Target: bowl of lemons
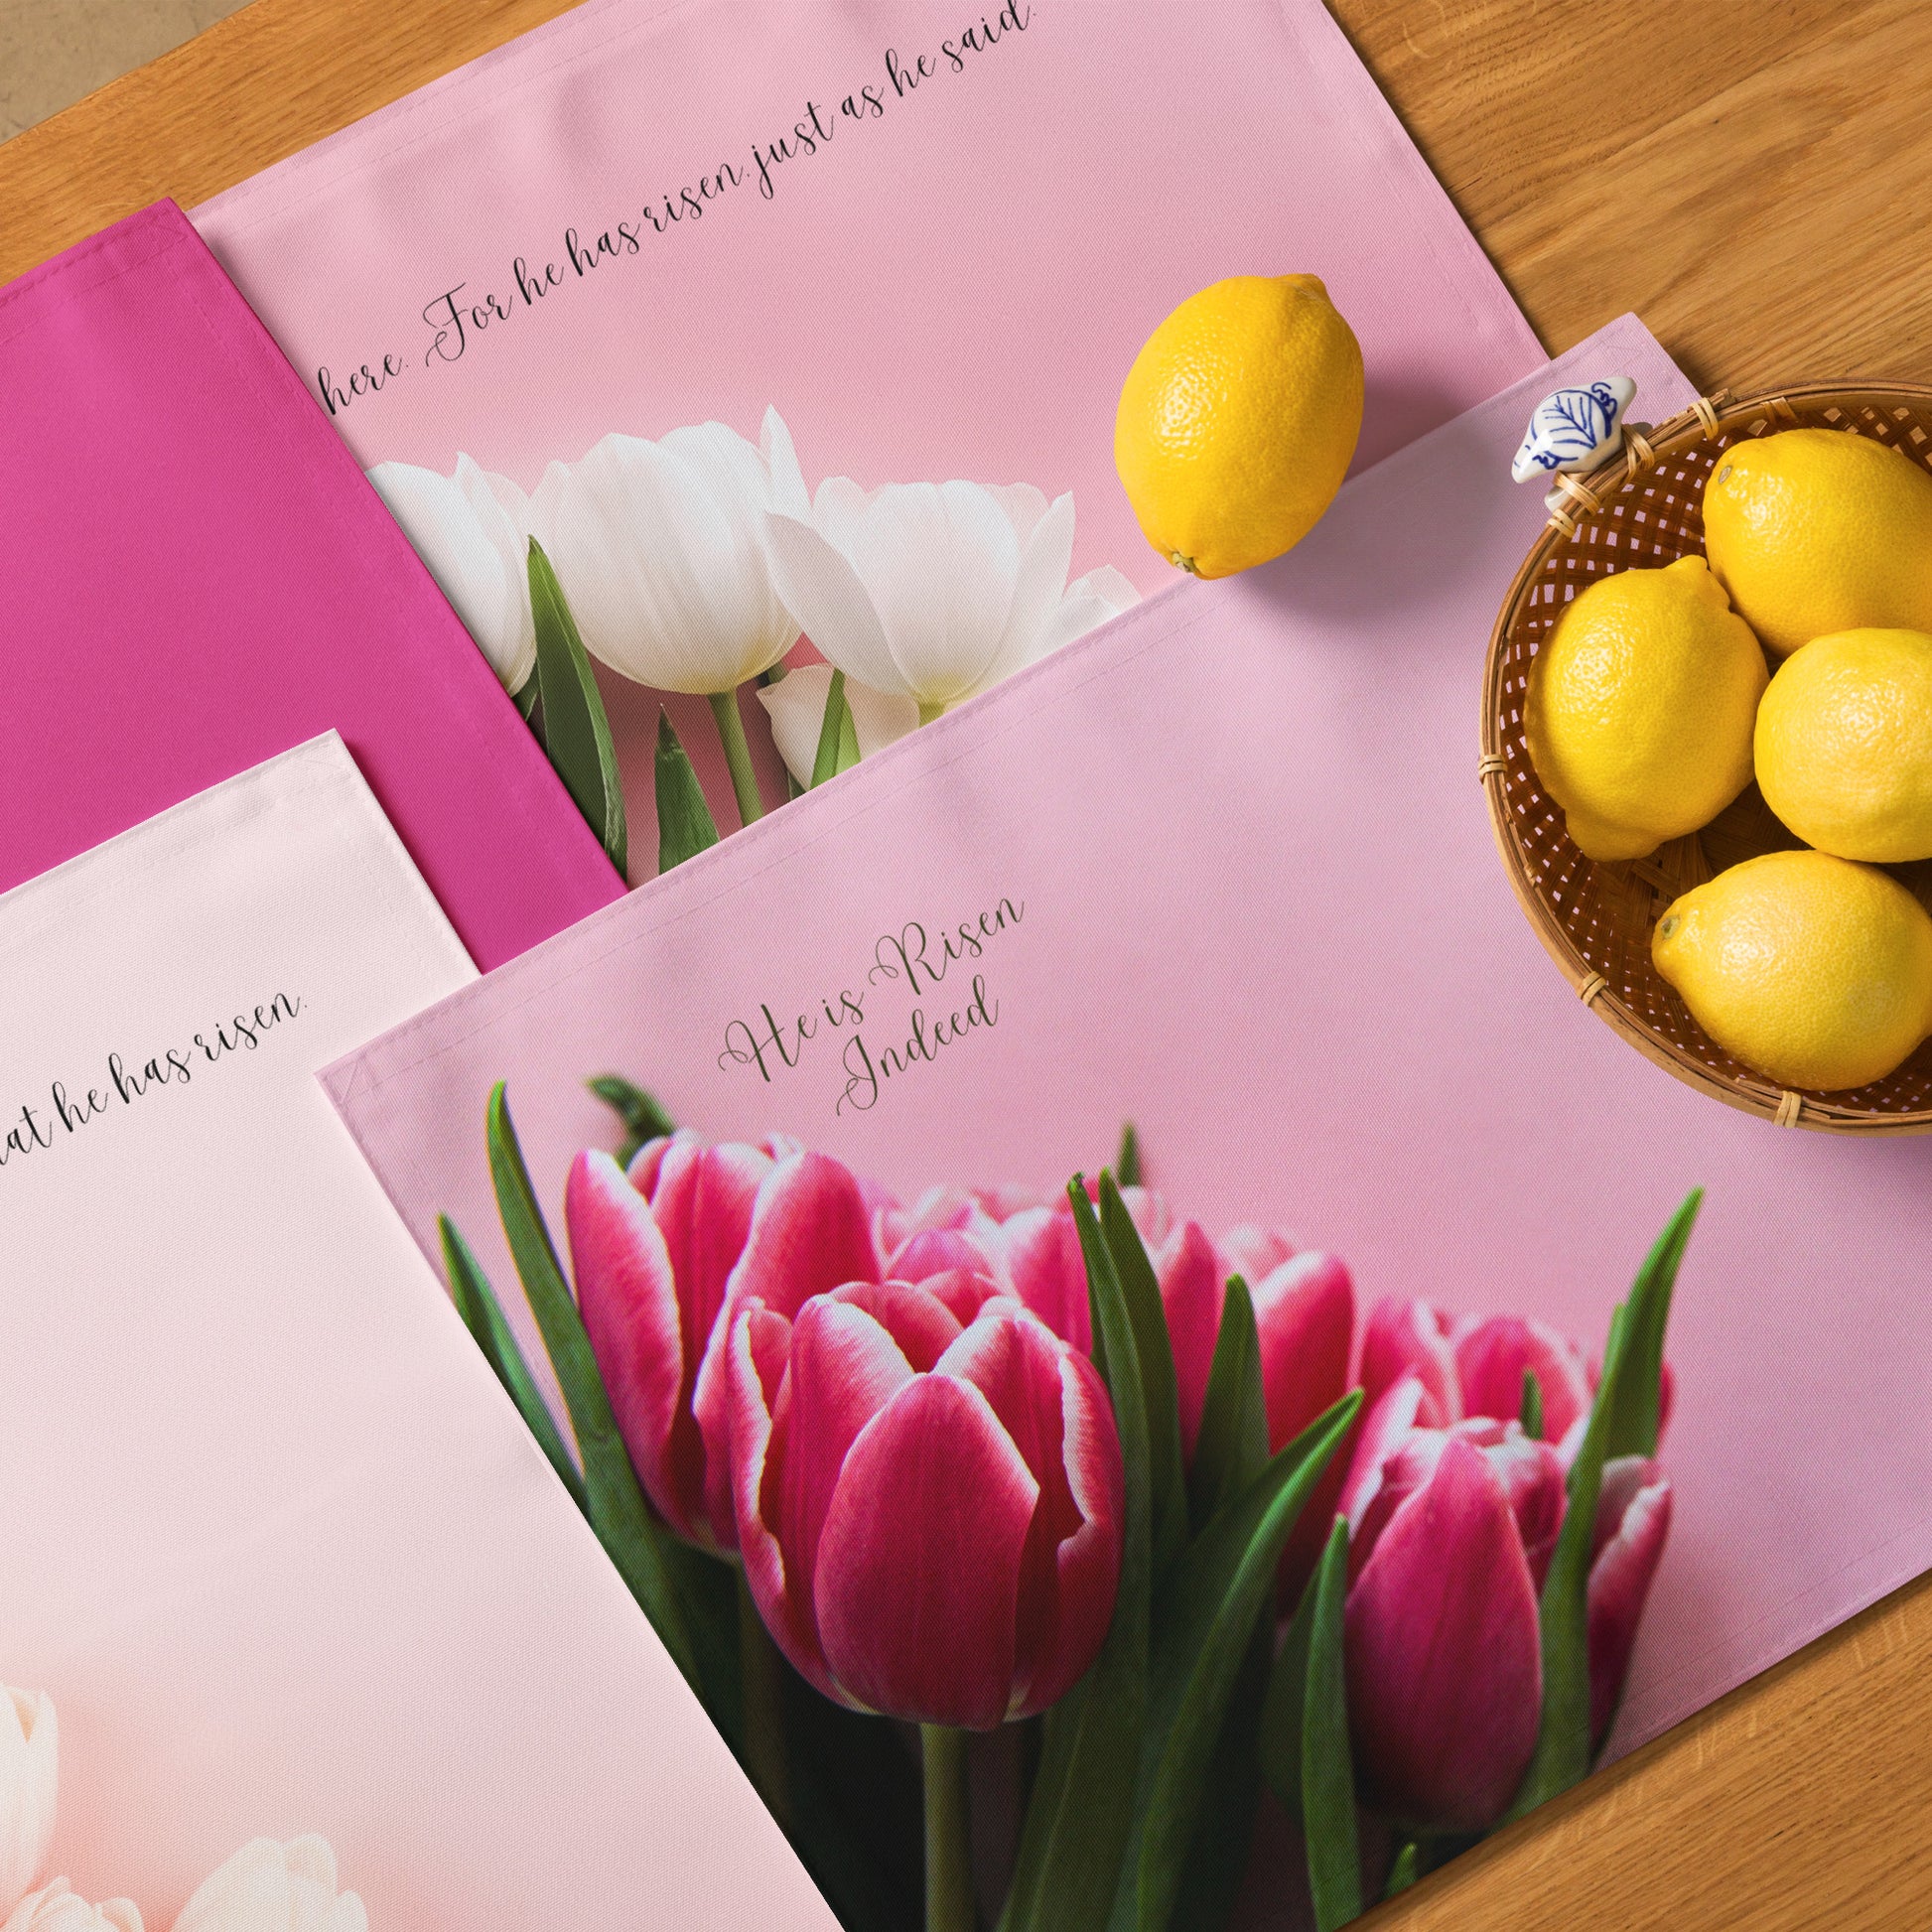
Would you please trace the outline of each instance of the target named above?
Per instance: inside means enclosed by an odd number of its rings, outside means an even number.
[[[1481,773],[1505,869],[1532,925],[1583,1001],[1647,1056],[1695,1087],[1786,1126],[1855,1133],[1927,1132],[1932,1118],[1932,389],[1815,384],[1736,401],[1720,392],[1567,481],[1497,619],[1486,666]]]

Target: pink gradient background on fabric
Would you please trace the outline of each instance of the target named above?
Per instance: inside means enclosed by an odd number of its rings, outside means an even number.
[[[1359,465],[1370,463],[1539,365],[1543,353],[1507,292],[1319,0],[1031,0],[1030,25],[951,69],[938,45],[998,7],[821,0],[813,5],[596,0],[196,209],[195,221],[308,382],[395,354],[406,366],[335,419],[362,465],[397,459],[449,473],[460,451],[531,488],[550,460],[574,461],[612,430],[647,437],[712,418],[755,438],[767,403],[786,418],[808,480],[1022,482],[1076,496],[1074,575],[1111,563],[1148,594],[1173,578],[1141,535],[1112,468],[1118,388],[1143,339],[1184,294],[1231,273],[1318,272],[1364,344],[1369,387]],[[865,82],[885,87],[886,111],[779,167],[767,202],[753,178],[631,255],[578,277],[566,261],[565,229],[590,237],[728,161],[749,171],[751,152]],[[651,758],[659,698],[608,675],[603,680],[627,783],[633,873],[652,869]],[[469,341],[460,360],[429,365],[424,307],[461,282],[468,302],[502,294],[511,313]],[[672,698],[669,708],[726,824],[736,822],[703,701]],[[558,261],[564,281],[532,307],[516,296],[512,263]],[[938,69],[900,100],[884,75],[887,48]]]
[[[619,896],[620,882],[476,647],[302,385],[180,210],[164,202],[104,231],[0,292],[0,521],[7,529],[6,622],[0,632],[0,760],[9,794],[0,890],[19,884],[323,730],[339,730],[474,958],[492,966]]]
[[[1260,1218],[1349,1258],[1362,1298],[1421,1294],[1456,1310],[1532,1311],[1594,1345],[1653,1235],[1693,1183],[1711,1190],[1681,1283],[1671,1344],[1679,1395],[1665,1454],[1677,1481],[1677,1518],[1638,1650],[1618,1739],[1625,1748],[1684,1717],[1932,1562],[1932,1443],[1891,1420],[1919,1410],[1932,1370],[1924,1257],[1932,1250],[1932,1140],[1869,1142],[1779,1130],[1696,1095],[1635,1053],[1577,1002],[1517,908],[1493,848],[1475,768],[1482,647],[1496,605],[1543,519],[1539,490],[1510,484],[1507,464],[1532,404],[1559,379],[1632,374],[1644,416],[1662,418],[1693,393],[1639,324],[1626,318],[1544,371],[1353,481],[1310,539],[1280,563],[1218,585],[1181,585],[331,1069],[337,1100],[420,1243],[448,1209],[507,1282],[481,1147],[484,1096],[501,1076],[552,1213],[573,1152],[613,1136],[583,1077],[616,1068],[655,1088],[677,1118],[716,1136],[788,1130],[908,1191],[940,1179],[1053,1184],[1108,1158],[1124,1116],[1141,1126],[1152,1182],[1211,1227]],[[770,1083],[719,1057],[730,1020],[795,1014],[863,979],[878,934],[966,918],[1006,894],[1026,915],[980,962],[999,1021],[892,1081],[871,1112],[837,1114],[839,1047],[816,1045]],[[876,1045],[891,1040],[908,1002],[875,990]]]

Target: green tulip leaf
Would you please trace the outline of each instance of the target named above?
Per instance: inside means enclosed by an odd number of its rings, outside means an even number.
[[[659,837],[658,868],[660,875],[719,842],[717,826],[690,760],[666,713],[661,710],[653,766]]]
[[[1141,1154],[1136,1127],[1131,1120],[1124,1123],[1114,1169],[1119,1185],[1123,1188],[1140,1186],[1142,1182],[1142,1169]]]
[[[1274,1618],[1264,1614],[1258,1621],[1235,1683],[1220,1736],[1202,1778],[1198,1822],[1182,1865],[1168,1932],[1226,1932],[1249,1867],[1259,1815],[1262,1781],[1258,1758],[1259,1725],[1275,1640]]]
[[[1525,1435],[1535,1440],[1542,1440],[1545,1435],[1545,1417],[1541,1383],[1534,1370],[1526,1367],[1524,1371],[1520,1407],[1520,1425]]]
[[[821,1695],[785,1664],[783,1712],[790,1766],[791,1820],[787,1835],[845,1932],[904,1932],[919,1925],[923,1909],[920,1780],[913,1774],[904,1748],[890,1720],[850,1711]]]
[[[1665,1335],[1679,1269],[1702,1203],[1703,1189],[1696,1189],[1681,1204],[1646,1258],[1629,1297],[1624,1349],[1628,1358],[1620,1366],[1606,1424],[1604,1459],[1631,1454],[1654,1456],[1658,1448]]]
[[[534,725],[540,693],[540,682],[533,670],[531,674],[511,697],[526,725]]]
[[[1382,1894],[1383,1900],[1393,1898],[1416,1883],[1423,1873],[1423,1848],[1417,1840],[1409,1840],[1402,1844],[1392,1861]]]
[[[1260,1746],[1262,1769],[1273,1792],[1299,1828],[1303,1822],[1303,1735],[1308,1667],[1315,1605],[1317,1578],[1310,1578],[1275,1658],[1262,1715]]]
[[[1269,1441],[1258,1332],[1250,1292],[1241,1277],[1233,1276],[1227,1284],[1188,1485],[1191,1522],[1196,1532],[1230,1499],[1251,1483],[1269,1459]]]
[[[1080,1176],[1068,1188],[1088,1278],[1096,1362],[1110,1390],[1120,1439],[1125,1479],[1123,1551],[1115,1610],[1096,1663],[1046,1716],[1041,1753],[1023,1823],[1016,1869],[1000,1932],[1103,1932],[1132,1831],[1135,1788],[1147,1695],[1153,1567],[1151,1470],[1144,1389],[1134,1323],[1113,1257]]]
[[[1110,1173],[1103,1171],[1099,1183],[1099,1221],[1132,1321],[1140,1369],[1149,1443],[1154,1560],[1158,1577],[1178,1554],[1187,1536],[1187,1507],[1181,1449],[1176,1369],[1160,1286],[1144,1242]]]
[[[815,787],[859,762],[855,721],[845,691],[845,673],[835,667],[830,678],[809,787]]]
[[[1271,1601],[1281,1555],[1296,1522],[1352,1426],[1362,1395],[1354,1390],[1271,1458],[1254,1482],[1218,1511],[1166,1580],[1156,1610],[1147,1720],[1133,1843],[1111,1922],[1114,1932],[1166,1932],[1181,1872],[1198,1822],[1202,1785],[1253,1631]]]
[[[443,1252],[453,1301],[496,1376],[579,1509],[589,1512],[584,1482],[569,1454],[552,1414],[534,1380],[491,1286],[464,1237],[448,1216],[438,1216]]]
[[[535,1195],[508,1111],[504,1086],[498,1081],[487,1102],[486,1139],[489,1166],[505,1236],[566,1405],[582,1463],[589,1521],[668,1652],[702,1699],[716,1676],[703,1668],[690,1614],[673,1573],[669,1537],[651,1517],[622,1442],[584,1325]],[[731,1658],[736,1654],[735,1595],[724,1637]]]
[[[1313,1583],[1302,1726],[1301,1800],[1309,1870],[1318,1932],[1331,1932],[1360,1915],[1363,1908],[1352,1761],[1348,1728],[1343,1648],[1343,1613],[1347,1583],[1348,1527],[1339,1516],[1333,1525]]]
[[[610,726],[585,647],[554,571],[541,545],[532,537],[528,552],[528,580],[536,634],[537,684],[542,706],[542,737],[546,754],[621,876],[627,871],[627,837],[622,789]]]
[[[1274,1618],[1265,1604],[1238,1675],[1222,1730],[1201,1785],[1200,1820],[1183,1864],[1170,1932],[1222,1932],[1231,1915],[1255,1828],[1261,1776],[1261,1726],[1275,1646]],[[1227,1286],[1189,1483],[1189,1515],[1195,1531],[1253,1480],[1268,1462],[1269,1447],[1258,1338],[1250,1294],[1238,1275]]]
[[[1702,1200],[1701,1188],[1689,1194],[1646,1257],[1627,1301],[1613,1311],[1599,1384],[1568,1479],[1568,1505],[1542,1592],[1540,1610],[1544,1696],[1538,1738],[1533,1757],[1508,1815],[1517,1818],[1587,1777],[1593,1759],[1587,1632],[1587,1587],[1603,1468],[1611,1454],[1654,1453],[1657,1440],[1664,1335],[1677,1272]]]
[[[624,1137],[615,1156],[621,1166],[627,1168],[639,1148],[651,1140],[666,1138],[675,1132],[675,1124],[656,1098],[621,1075],[607,1072],[586,1082],[591,1092],[616,1111],[624,1128]]]

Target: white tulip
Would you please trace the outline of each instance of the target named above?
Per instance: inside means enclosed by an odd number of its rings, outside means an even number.
[[[822,483],[808,518],[780,511],[765,519],[773,576],[781,595],[818,650],[859,685],[913,702],[925,718],[976,694],[1042,656],[1057,640],[1074,529],[1073,498],[1063,494],[1049,505],[1041,492],[1027,485],[994,487],[965,483],[889,484],[868,494],[847,478]]]
[[[618,673],[658,690],[710,696],[728,692],[774,664],[795,642],[799,628],[772,587],[763,545],[763,519],[772,509],[805,513],[808,501],[790,437],[775,409],[766,409],[759,446],[716,422],[674,430],[658,441],[608,435],[562,478],[547,508],[549,552],[588,649]]]
[[[200,1885],[175,1921],[174,1932],[367,1932],[367,1914],[358,1894],[339,1891],[336,1859],[326,1840],[312,1834],[283,1844],[264,1838],[248,1843]]]
[[[1140,602],[1139,593],[1122,573],[1111,566],[1102,566],[1070,584],[1048,627],[1045,644],[1039,655],[1043,656],[1104,623]]]
[[[784,762],[800,785],[810,784],[834,667],[827,663],[791,668],[780,681],[760,688],[758,695],[769,718],[773,741]],[[911,699],[877,692],[848,678],[843,688],[852,715],[859,754],[862,759],[908,734],[918,725],[918,708]]]
[[[526,683],[535,664],[535,634],[528,590],[527,545],[533,524],[533,502],[509,480],[484,471],[465,454],[459,456],[454,477],[403,463],[384,463],[367,472],[369,479],[507,690],[514,693]]]
[[[133,1902],[124,1898],[110,1899],[94,1906],[72,1892],[67,1879],[59,1878],[46,1888],[21,1899],[6,1918],[0,1932],[144,1932],[141,1914]]]
[[[58,1725],[54,1708],[47,1696],[0,1688],[0,1912],[11,1910],[36,1881],[44,1867],[55,1821],[58,1780]]]

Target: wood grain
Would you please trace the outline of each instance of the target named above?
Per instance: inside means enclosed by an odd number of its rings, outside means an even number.
[[[0,284],[162,196],[193,206],[556,15],[571,0],[257,0],[188,43],[0,146]]]
[[[1932,203],[1932,8],[1923,0],[1760,0],[1730,7],[1691,0],[1334,0],[1333,10],[1554,354],[1632,308],[1700,385],[1745,391],[1809,378],[1932,380],[1932,250],[1925,245],[1925,211]]]
[[[1932,251],[1922,239],[1932,197],[1932,7],[1923,0],[1334,0],[1337,14],[1553,352],[1634,308],[1698,381],[1741,389],[1833,375],[1932,381]],[[1381,1932],[1688,1932],[1719,1926],[1742,1932],[1924,1932],[1932,1909],[1932,1580],[1914,1586],[1435,1876],[1367,1921]],[[189,207],[555,14],[563,0],[255,0],[254,6],[0,149],[0,282],[164,193]],[[1783,1392],[1770,1390],[1750,1427],[1775,1428]],[[1875,1453],[1888,1427],[1920,1423],[1872,1419]]]

